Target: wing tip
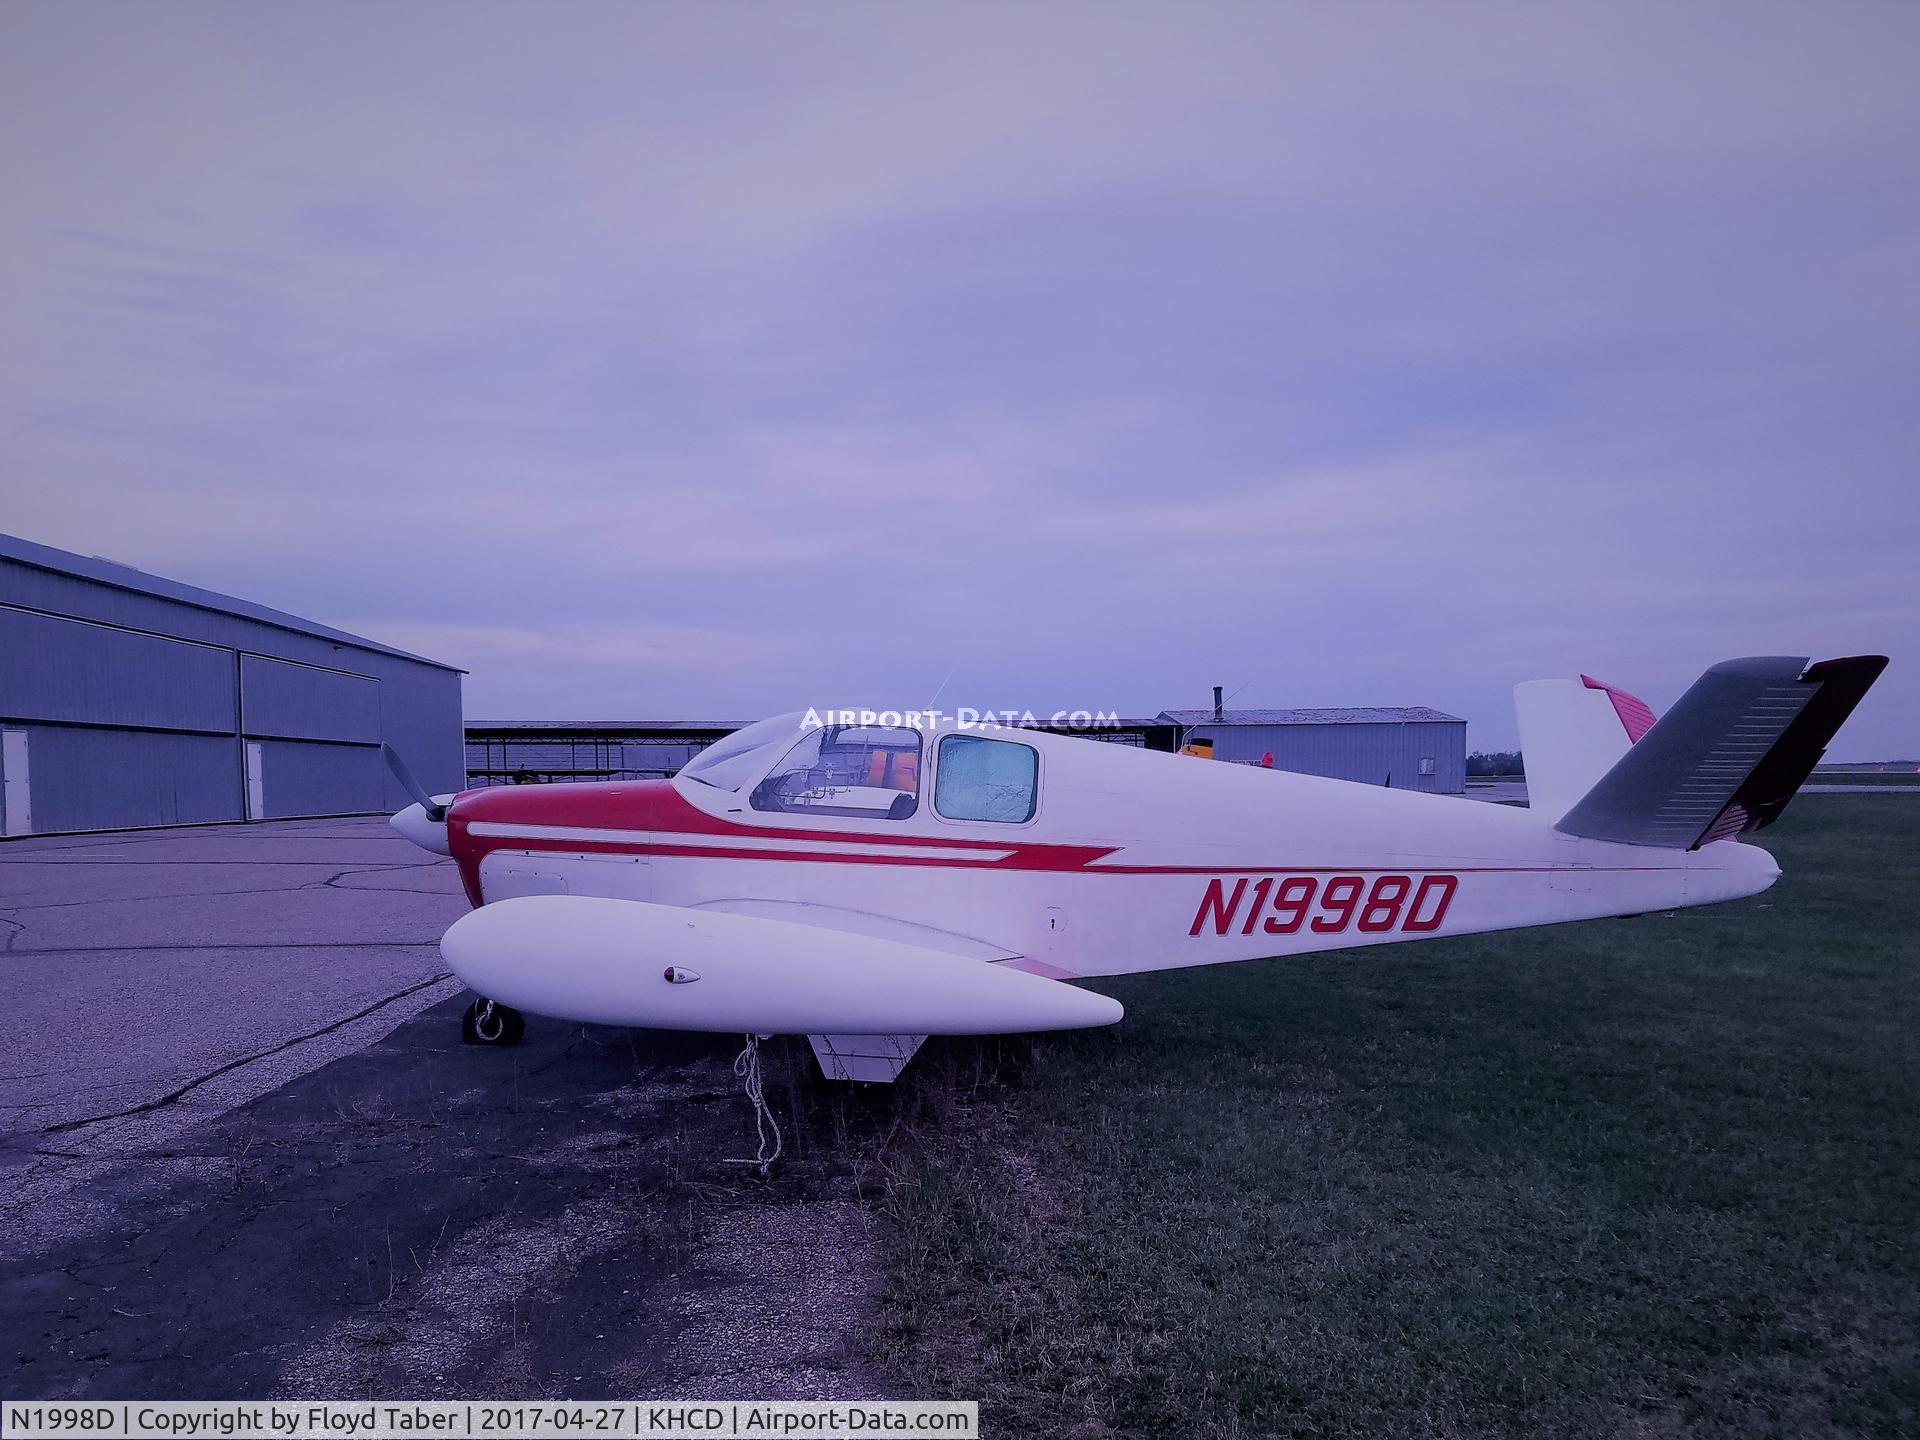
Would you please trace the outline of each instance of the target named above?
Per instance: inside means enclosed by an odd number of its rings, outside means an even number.
[[[1810,682],[1850,677],[1862,682],[1863,688],[1873,683],[1889,664],[1889,657],[1882,655],[1860,655],[1833,658],[1809,663],[1800,676],[1801,680]]]

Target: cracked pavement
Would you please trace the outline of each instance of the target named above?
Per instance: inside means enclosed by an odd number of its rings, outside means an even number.
[[[0,844],[0,985],[16,1031],[0,1068],[0,1347],[9,1398],[572,1396],[874,1396],[883,1390],[857,1358],[874,1288],[875,1247],[857,1174],[829,1149],[798,1156],[769,1182],[726,1160],[751,1149],[751,1117],[729,1070],[735,1040],[530,1022],[527,1043],[505,1052],[458,1044],[458,1016],[469,995],[442,968],[437,937],[467,907],[450,861],[427,859],[374,818],[24,839]],[[803,1040],[769,1045],[770,1093],[815,1085]]]
[[[40,1170],[27,1136],[88,1131],[88,1151],[109,1156],[117,1143],[150,1144],[357,1048],[459,988],[437,954],[438,935],[467,908],[451,862],[424,856],[376,820],[345,819],[21,839],[0,844],[0,911],[8,920],[1,994],[16,1035],[0,1068],[0,1174],[18,1185]]]

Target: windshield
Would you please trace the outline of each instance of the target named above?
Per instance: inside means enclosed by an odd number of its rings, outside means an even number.
[[[917,807],[921,734],[911,728],[836,726],[815,730],[798,741],[753,790],[750,802],[755,810],[896,820],[910,817]]]
[[[777,752],[784,752],[804,728],[804,717],[801,712],[791,712],[755,723],[724,737],[696,755],[678,772],[679,776],[731,792],[759,775]]]

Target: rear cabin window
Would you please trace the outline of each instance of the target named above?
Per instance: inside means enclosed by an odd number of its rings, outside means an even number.
[[[914,814],[918,805],[921,744],[920,732],[905,727],[822,727],[803,738],[752,791],[750,805],[758,811],[850,818],[901,820]]]
[[[948,819],[1020,823],[1033,818],[1037,802],[1037,753],[1031,746],[965,735],[949,735],[940,741],[934,801],[936,812]]]

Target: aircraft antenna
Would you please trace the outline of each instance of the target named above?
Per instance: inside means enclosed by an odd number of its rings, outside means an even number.
[[[928,709],[931,710],[938,700],[957,668],[959,661],[957,652],[950,666],[928,702]]]

